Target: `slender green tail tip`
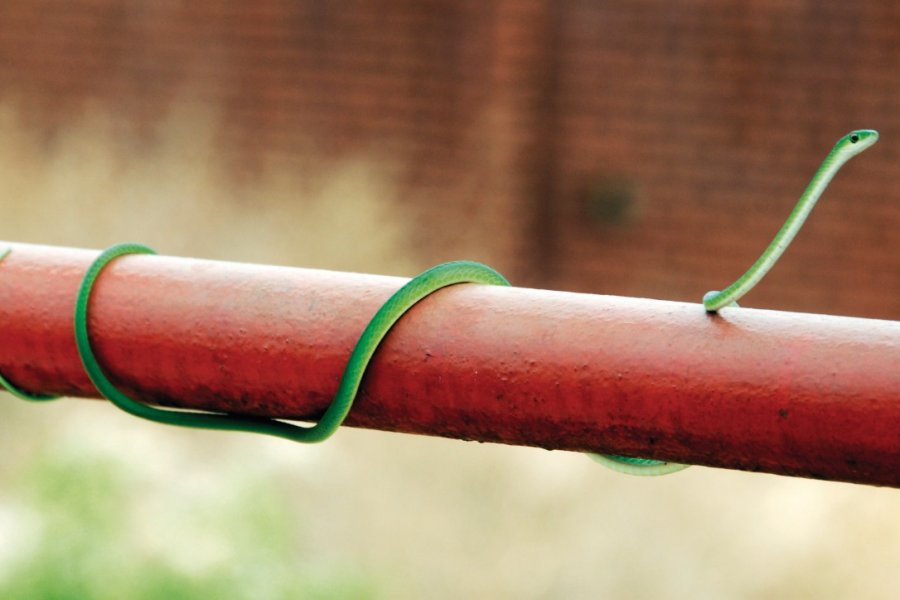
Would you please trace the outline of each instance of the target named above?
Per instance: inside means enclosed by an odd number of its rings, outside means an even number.
[[[11,247],[7,246],[0,246],[0,260],[3,260],[11,251]]]

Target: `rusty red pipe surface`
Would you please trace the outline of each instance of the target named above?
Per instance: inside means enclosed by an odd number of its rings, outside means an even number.
[[[745,309],[725,309],[720,316],[708,316],[698,304],[462,284],[439,292],[420,303],[393,329],[375,357],[347,424],[359,427],[569,450],[616,453],[713,466],[900,487],[900,322]],[[330,402],[355,341],[376,309],[405,281],[399,278],[155,256],[126,256],[109,265],[95,287],[89,324],[98,357],[115,383],[144,401],[189,408],[299,419],[317,417]],[[27,390],[96,398],[97,393],[82,370],[74,342],[73,311],[78,285],[97,252],[13,243],[13,252],[0,265],[0,372]]]

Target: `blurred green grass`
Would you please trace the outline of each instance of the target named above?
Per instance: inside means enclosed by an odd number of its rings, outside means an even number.
[[[32,548],[13,560],[7,576],[0,583],[0,598],[86,599],[155,598],[369,598],[377,595],[377,586],[351,570],[302,556],[293,542],[303,528],[290,508],[288,499],[267,477],[234,482],[229,492],[213,502],[189,502],[181,506],[188,512],[180,516],[197,537],[183,541],[200,547],[204,539],[215,538],[210,557],[200,555],[183,565],[165,555],[165,545],[154,548],[141,538],[141,530],[151,524],[142,521],[154,518],[154,513],[141,514],[140,482],[129,465],[104,454],[43,452],[32,457],[30,467],[11,483],[22,519],[36,529]]]
[[[142,422],[101,403],[69,399],[37,407],[0,395],[0,598],[769,598],[896,598],[896,569],[900,555],[900,508],[895,490],[696,468],[662,479],[634,479],[607,471],[573,454],[345,429],[323,446],[305,447],[257,436],[188,431]],[[332,164],[292,169],[265,167],[253,177],[234,177],[218,143],[216,112],[186,101],[178,104],[150,135],[139,135],[111,115],[89,107],[67,127],[50,135],[28,126],[13,103],[0,107],[0,239],[95,248],[126,240],[141,241],[167,254],[404,275],[423,268],[409,240],[416,223],[395,203],[393,183],[376,155],[362,154]]]

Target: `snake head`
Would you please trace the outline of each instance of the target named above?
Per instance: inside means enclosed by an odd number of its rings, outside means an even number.
[[[879,139],[879,135],[877,131],[869,129],[853,130],[839,139],[836,145],[836,149],[842,149],[846,152],[851,152],[850,156],[854,156],[873,145]]]

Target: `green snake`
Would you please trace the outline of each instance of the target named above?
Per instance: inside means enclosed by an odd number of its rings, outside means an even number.
[[[879,137],[878,131],[864,129],[852,131],[839,139],[818,169],[787,219],[772,241],[753,265],[733,283],[722,291],[709,291],[703,297],[704,306],[708,312],[715,312],[724,307],[734,304],[757,284],[774,265],[784,252],[804,223],[819,198],[835,175],[845,163],[877,142]]]
[[[462,283],[509,286],[509,282],[500,274],[486,265],[469,261],[458,261],[441,264],[419,274],[394,293],[379,309],[361,334],[348,360],[335,397],[318,422],[310,426],[303,426],[263,417],[251,417],[220,413],[162,409],[133,400],[119,390],[106,376],[92,349],[88,327],[88,308],[93,288],[103,269],[116,258],[130,254],[156,254],[153,250],[140,244],[126,243],[108,248],[95,259],[84,276],[75,303],[74,323],[76,343],[82,363],[91,381],[102,395],[130,414],[156,422],[196,428],[260,433],[308,443],[324,441],[336,431],[349,413],[369,363],[384,337],[397,321],[419,301],[445,287]],[[832,178],[844,163],[876,142],[879,134],[873,130],[856,130],[842,137],[823,162],[775,238],[749,270],[725,290],[708,292],[703,299],[705,309],[712,313],[725,306],[736,306],[738,300],[763,278],[789,245]],[[588,453],[591,458],[616,471],[636,475],[662,475],[682,470],[689,465],[651,459]],[[0,375],[0,385],[19,398],[34,401],[50,400],[58,396],[34,394],[21,389]],[[0,248],[0,261],[10,253],[10,248]]]

